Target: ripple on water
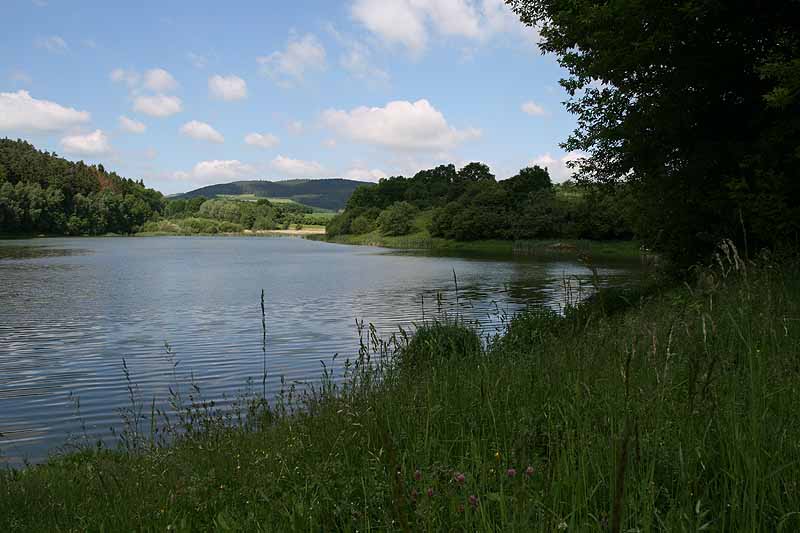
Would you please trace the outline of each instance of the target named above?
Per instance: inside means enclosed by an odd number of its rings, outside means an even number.
[[[339,373],[345,360],[357,356],[359,341],[356,319],[374,324],[379,335],[386,337],[441,312],[479,321],[482,334],[493,334],[501,329],[501,313],[512,314],[531,303],[561,307],[565,299],[563,280],[570,275],[587,281],[592,274],[580,265],[567,262],[509,261],[387,253],[383,250],[331,245],[295,239],[181,238],[116,239],[49,239],[45,241],[0,241],[0,459],[15,464],[26,458],[37,462],[67,442],[70,436],[111,441],[111,427],[120,428],[120,411],[131,406],[122,364],[123,358],[140,399],[165,407],[174,372],[184,388],[193,377],[205,397],[223,402],[245,389],[249,377],[260,391],[263,362],[259,292],[265,289],[267,318],[267,393],[277,395],[284,383],[313,383],[322,375],[322,362]],[[606,283],[621,284],[632,278],[632,269],[610,267],[599,270]],[[459,282],[458,307],[453,288],[453,269]],[[166,354],[165,343],[170,345],[173,356]]]

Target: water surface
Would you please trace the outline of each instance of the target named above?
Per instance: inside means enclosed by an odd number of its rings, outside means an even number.
[[[592,272],[574,261],[440,256],[329,244],[290,238],[159,237],[155,238],[77,238],[0,241],[0,462],[40,461],[75,436],[109,440],[112,427],[120,427],[120,409],[129,404],[122,363],[124,359],[144,398],[165,398],[173,381],[172,364],[165,354],[165,342],[171,346],[184,377],[192,372],[206,399],[237,394],[251,377],[260,385],[263,366],[260,291],[266,291],[268,394],[273,395],[281,388],[281,377],[290,383],[319,379],[323,360],[329,364],[336,353],[338,364],[359,351],[355,319],[373,323],[384,336],[438,313],[436,294],[441,293],[445,311],[455,313],[454,270],[459,284],[458,312],[467,319],[479,320],[485,334],[500,329],[500,314],[514,312],[531,303],[561,307],[565,299],[564,279],[588,281]],[[625,284],[635,277],[635,267],[609,264],[598,271],[603,284]]]

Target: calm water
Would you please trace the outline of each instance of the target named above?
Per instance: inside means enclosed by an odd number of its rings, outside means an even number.
[[[421,320],[424,306],[427,317],[437,314],[436,293],[441,291],[447,308],[454,308],[453,270],[458,274],[460,311],[466,317],[479,320],[487,333],[499,327],[498,309],[512,313],[533,302],[559,307],[564,303],[564,277],[588,280],[591,272],[575,262],[446,257],[393,252],[374,248],[342,246],[288,238],[97,238],[0,241],[0,462],[39,461],[85,430],[90,437],[110,440],[110,427],[120,427],[119,409],[128,405],[122,362],[124,357],[143,398],[166,398],[173,371],[164,349],[165,341],[172,346],[184,375],[192,371],[206,399],[240,392],[251,377],[260,385],[262,371],[260,290],[266,290],[268,388],[272,395],[279,391],[281,375],[288,382],[314,380],[321,375],[321,359],[329,363],[336,352],[340,362],[359,351],[355,318],[374,323],[384,335]],[[626,284],[635,276],[635,269],[620,265],[599,269],[604,284]],[[76,413],[74,398],[80,399],[80,420]]]

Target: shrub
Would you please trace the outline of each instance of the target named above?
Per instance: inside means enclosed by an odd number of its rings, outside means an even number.
[[[398,362],[402,369],[418,368],[436,361],[449,360],[463,360],[480,356],[483,352],[481,340],[475,330],[459,322],[438,321],[418,327],[410,343],[399,353]]]
[[[384,235],[393,236],[405,235],[409,233],[411,229],[413,218],[417,211],[415,207],[407,202],[397,202],[386,209],[381,213],[377,220],[378,227]]]
[[[364,215],[360,215],[353,220],[350,225],[350,232],[354,234],[363,234],[368,233],[374,230],[375,226],[373,222]]]

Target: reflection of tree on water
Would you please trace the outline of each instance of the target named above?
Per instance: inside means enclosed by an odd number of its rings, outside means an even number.
[[[80,255],[88,255],[90,251],[82,249],[57,248],[44,245],[0,245],[0,260],[9,259],[31,259]]]

